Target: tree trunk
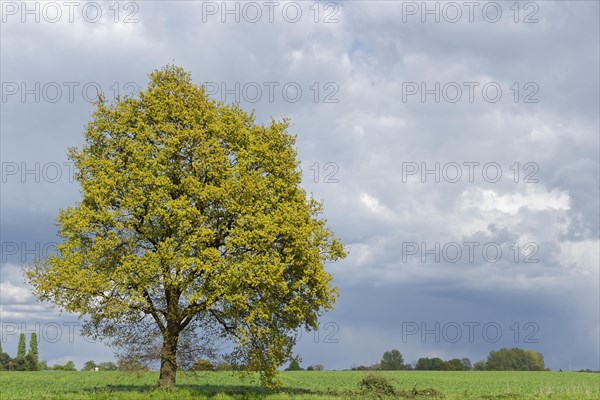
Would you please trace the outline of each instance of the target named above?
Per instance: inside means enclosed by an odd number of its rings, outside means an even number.
[[[168,327],[163,336],[163,345],[161,353],[161,362],[159,384],[161,388],[174,388],[176,384],[177,360],[177,345],[179,333],[178,330],[172,329]]]

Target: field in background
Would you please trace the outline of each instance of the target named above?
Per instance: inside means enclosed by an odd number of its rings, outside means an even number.
[[[368,373],[360,371],[310,371],[281,373],[283,388],[276,393],[260,389],[256,374],[244,378],[233,372],[217,372],[179,373],[178,378],[178,388],[171,392],[156,390],[158,372],[149,372],[139,375],[121,372],[74,372],[54,371],[32,372],[1,372],[0,374],[0,396],[1,400],[16,399],[210,399],[216,400],[229,399],[299,399],[303,400],[361,398],[365,397],[359,390],[358,383]],[[419,390],[434,389],[443,395],[435,397],[418,395],[418,399],[434,398],[457,399],[578,399],[593,400],[600,398],[600,374],[594,373],[560,372],[487,372],[391,371],[379,373],[388,377],[397,389],[409,392],[415,387]]]

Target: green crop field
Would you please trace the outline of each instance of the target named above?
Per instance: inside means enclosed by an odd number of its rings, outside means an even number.
[[[78,372],[46,371],[42,372],[0,372],[0,396],[1,400],[16,399],[215,399],[336,399],[378,397],[373,395],[366,395],[359,387],[359,382],[369,373],[360,371],[324,371],[282,372],[283,387],[276,392],[260,389],[256,375],[244,376],[229,372],[179,373],[178,386],[174,391],[163,391],[156,388],[158,372],[138,374],[119,372]],[[600,399],[600,374],[567,372],[472,372],[395,371],[378,373],[387,377],[399,393],[394,398],[493,399]],[[426,389],[434,389],[437,395],[431,395],[432,391]],[[418,395],[414,395],[413,388],[416,388]]]

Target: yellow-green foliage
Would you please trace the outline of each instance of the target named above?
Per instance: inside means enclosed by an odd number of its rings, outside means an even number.
[[[62,240],[57,253],[28,269],[27,275],[39,299],[51,301],[68,311],[90,316],[94,326],[110,326],[111,321],[120,320],[137,313],[151,315],[164,335],[180,332],[198,314],[204,314],[239,344],[237,351],[251,369],[263,371],[264,383],[272,384],[277,368],[288,356],[298,327],[317,329],[317,319],[323,310],[331,308],[337,295],[330,275],[323,270],[323,262],[345,257],[344,248],[320,218],[321,204],[309,198],[300,186],[299,162],[294,148],[295,138],[287,132],[288,120],[272,121],[267,125],[257,125],[252,115],[235,106],[219,103],[207,97],[202,87],[194,84],[189,73],[174,65],[150,73],[149,87],[136,98],[119,99],[114,105],[99,99],[91,122],[86,126],[84,147],[68,149],[76,168],[76,178],[81,186],[82,201],[74,206],[60,211],[57,222]]]

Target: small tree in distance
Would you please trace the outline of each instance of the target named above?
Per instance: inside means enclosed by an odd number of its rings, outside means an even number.
[[[190,369],[192,371],[213,371],[215,370],[215,366],[208,360],[204,359],[199,359],[194,363]]]
[[[76,371],[75,365],[73,361],[70,360],[65,363],[64,368],[65,371]]]
[[[510,370],[533,371],[541,371],[545,370],[543,354],[532,350],[525,350],[518,348],[513,348],[509,349],[505,348],[498,349],[500,350],[490,352],[490,353],[485,364],[485,370]]]
[[[486,365],[485,361],[481,360],[480,361],[476,361],[473,365],[473,369],[476,371],[482,371],[486,370]]]
[[[403,367],[403,359],[402,355],[398,349],[392,349],[394,350],[384,352],[383,356],[380,362],[379,369],[384,370],[401,370]]]
[[[97,366],[97,365],[93,360],[89,360],[84,363],[82,370],[83,371],[94,371]]]
[[[215,371],[231,371],[235,369],[232,365],[224,361],[220,362],[215,366]]]
[[[289,365],[285,370],[288,371],[304,371],[304,370],[300,365],[300,364],[302,361],[299,355],[292,359]]]
[[[314,364],[316,365],[312,366],[314,371],[323,371],[325,369],[323,365],[321,364]]]
[[[120,358],[117,363],[117,368],[119,371],[130,372],[145,372],[149,370],[149,369],[146,365],[135,358]]]
[[[52,370],[69,371],[76,371],[75,365],[73,361],[69,360],[64,365],[58,364],[54,364],[52,368]]]
[[[20,333],[19,338],[18,346],[17,350],[17,354],[16,358],[22,360],[25,358],[26,354],[26,338],[24,333]]]
[[[466,369],[467,371],[473,369],[471,362],[468,358],[463,358],[462,357],[461,362],[465,371]]]
[[[99,371],[115,371],[118,369],[117,365],[112,362],[102,362],[97,365]]]
[[[26,357],[26,362],[27,370],[31,371],[35,371],[39,369],[39,357],[38,348],[37,333],[33,332],[30,338],[30,342],[29,351]]]

